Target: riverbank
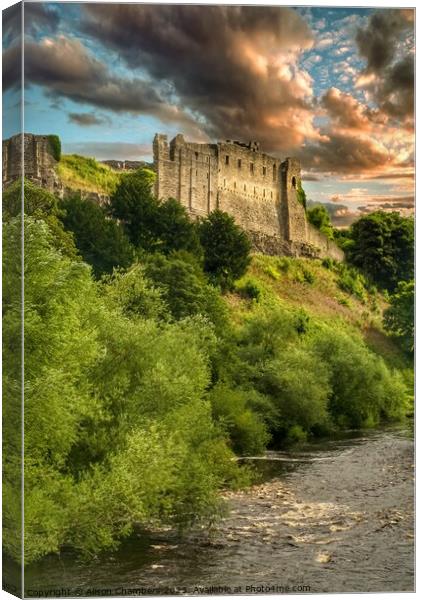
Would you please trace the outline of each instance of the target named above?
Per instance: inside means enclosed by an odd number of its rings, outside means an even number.
[[[77,561],[73,555],[64,553],[59,557],[48,557],[26,569],[26,587],[40,591],[59,586],[88,590],[111,590],[109,595],[119,595],[122,589],[152,589],[176,593],[223,593],[223,588],[231,593],[247,593],[245,588],[278,586],[278,590],[295,587],[297,592],[309,586],[311,592],[349,592],[412,591],[414,586],[414,530],[413,515],[414,485],[413,478],[414,442],[407,430],[388,429],[351,434],[347,439],[315,442],[295,450],[268,453],[268,461],[258,461],[268,481],[243,491],[225,493],[229,511],[209,534],[199,529],[184,538],[169,530],[154,534],[140,533],[125,542],[118,552],[107,554],[88,564]]]

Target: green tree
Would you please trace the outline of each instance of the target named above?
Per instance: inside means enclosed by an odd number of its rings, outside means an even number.
[[[207,281],[200,266],[192,256],[184,252],[177,252],[166,256],[158,253],[145,257],[144,264],[146,276],[160,292],[173,317],[178,319],[199,314],[207,317],[220,331],[226,323],[226,311],[225,306],[217,291]]]
[[[98,203],[90,199],[82,199],[80,194],[74,194],[63,199],[60,205],[63,210],[61,219],[66,229],[72,232],[77,247],[84,260],[93,267],[94,274],[98,277],[106,273],[111,273],[114,267],[128,267],[134,260],[134,248],[130,243],[121,225],[114,220],[107,217],[105,212]]]
[[[360,268],[379,286],[390,291],[394,290],[400,280],[407,281],[412,280],[414,273],[414,219],[409,217],[403,217],[397,212],[388,213],[381,211],[376,211],[361,218],[352,224],[350,233],[352,244],[347,247],[347,256],[354,265]]]
[[[66,231],[60,219],[63,213],[59,206],[58,199],[52,194],[45,189],[38,186],[29,180],[24,179],[24,200],[22,208],[22,188],[21,181],[16,181],[4,190],[2,204],[4,222],[7,221],[21,214],[23,207],[24,214],[44,221],[48,226],[53,235],[52,239],[56,248],[72,259],[77,260],[78,256],[77,250],[75,246],[72,234]]]
[[[203,257],[203,250],[200,242],[197,224],[190,219],[185,208],[176,200],[171,198],[167,200],[159,203],[157,214],[156,229],[155,233],[157,240],[155,249],[165,254],[175,251],[183,250],[191,253],[200,259]]]
[[[390,307],[385,311],[384,318],[385,329],[398,338],[399,338],[404,348],[409,352],[413,352],[414,348],[414,326],[415,294],[415,287],[414,280],[406,282],[399,282],[395,292],[390,299]]]
[[[330,239],[334,239],[333,227],[331,221],[330,216],[325,206],[321,205],[317,205],[307,210],[307,217],[308,221],[318,229],[325,235]]]
[[[250,262],[251,243],[247,235],[235,222],[233,217],[219,210],[215,210],[205,219],[200,223],[199,230],[200,239],[204,250],[204,269],[209,275],[212,281],[221,286],[222,289],[227,289],[232,286],[235,280],[239,278],[245,273]]]
[[[120,181],[111,197],[109,209],[111,215],[121,223],[129,239],[134,246],[149,251],[155,247],[157,240],[157,229],[159,222],[158,210],[159,204],[153,195],[152,188],[153,181],[149,171],[145,169],[140,169],[123,177]]]

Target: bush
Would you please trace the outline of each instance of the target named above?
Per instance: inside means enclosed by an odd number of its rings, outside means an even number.
[[[248,277],[245,281],[235,287],[241,295],[247,298],[254,300],[258,302],[261,296],[262,292],[262,288],[256,280],[249,278]]]
[[[317,205],[307,211],[307,218],[309,222],[323,233],[328,238],[333,240],[334,236],[333,229],[329,213],[324,205]]]
[[[260,415],[252,410],[253,401],[253,397],[256,393],[252,391],[246,391],[239,389],[232,389],[228,385],[219,383],[213,388],[209,395],[215,420],[220,423],[229,435],[233,449],[237,454],[244,455],[257,455],[262,454],[265,450],[270,437],[263,419]]]
[[[312,272],[307,269],[303,268],[303,273],[304,281],[310,284],[312,284],[314,283],[316,279],[314,274]]]
[[[329,405],[329,411],[335,421],[342,426],[360,427],[378,424],[382,418],[396,418],[405,414],[407,402],[406,393],[398,375],[389,372],[382,359],[369,351],[362,341],[348,335],[342,331],[324,328],[313,339],[312,347],[325,371],[329,374],[329,380],[331,391]],[[393,395],[389,396],[392,388]]]

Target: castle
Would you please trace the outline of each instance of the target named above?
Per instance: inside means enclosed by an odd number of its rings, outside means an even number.
[[[330,257],[339,261],[343,260],[343,251],[306,220],[305,207],[297,199],[297,192],[301,187],[301,168],[298,159],[287,158],[283,161],[260,151],[259,142],[253,141],[247,144],[230,140],[213,144],[188,143],[180,133],[169,144],[166,135],[156,134],[153,142],[154,166],[156,172],[155,195],[159,198],[173,197],[179,201],[193,218],[204,216],[217,209],[227,212],[247,231],[256,250],[265,254],[317,257]]]
[[[188,143],[180,133],[169,144],[166,135],[156,134],[153,144],[154,168],[156,172],[155,195],[160,199],[175,198],[184,206],[192,218],[205,216],[217,208],[230,214],[248,232],[255,250],[266,254],[315,257],[330,257],[339,261],[343,260],[343,251],[307,221],[304,207],[297,198],[297,192],[301,187],[301,169],[298,159],[287,158],[283,161],[260,151],[258,142],[242,143],[230,140],[213,144]],[[25,133],[3,141],[3,187],[21,176],[23,156],[25,177],[61,197],[67,193],[56,172],[57,162],[53,156],[49,137]],[[107,197],[97,194],[99,202],[107,202]],[[120,169],[133,168],[121,161]]]

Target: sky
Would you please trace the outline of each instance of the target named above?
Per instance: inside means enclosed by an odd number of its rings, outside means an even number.
[[[37,134],[59,134],[64,152],[104,158],[152,160],[152,142],[155,132],[166,133],[170,139],[179,131],[190,141],[206,142],[228,139],[259,140],[262,150],[279,157],[294,156],[301,158],[304,188],[310,201],[326,203],[337,227],[345,226],[362,215],[377,209],[412,214],[414,205],[414,10],[410,9],[334,8],[328,7],[225,6],[25,2],[25,131]],[[19,48],[17,8],[11,7],[3,16],[3,139],[19,131],[15,108],[19,99]]]

